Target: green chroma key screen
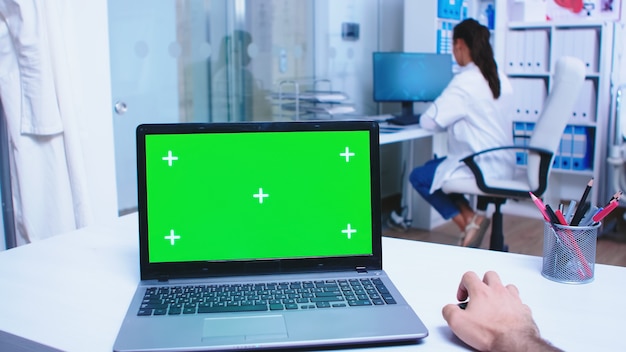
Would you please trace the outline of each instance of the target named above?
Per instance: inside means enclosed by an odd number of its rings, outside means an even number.
[[[149,262],[216,261],[362,255],[370,255],[372,251],[372,225],[369,131],[301,131],[296,132],[209,133],[146,135],[146,160]]]

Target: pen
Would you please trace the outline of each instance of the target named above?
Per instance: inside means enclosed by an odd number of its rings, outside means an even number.
[[[549,221],[553,224],[567,225],[567,223],[561,223],[560,219],[557,216],[555,212],[548,203],[546,206],[545,204],[545,211],[549,218]]]
[[[559,209],[555,211],[555,216],[557,217],[558,221],[561,225],[566,225],[568,224],[561,210]]]
[[[546,208],[542,201],[531,192],[529,192],[531,198],[544,217],[545,221],[551,222],[551,220],[547,213],[546,212]]]
[[[594,215],[595,215],[603,209],[604,208],[599,208],[595,206],[591,206],[589,209],[582,218],[580,222],[579,221],[579,226],[588,226],[592,225],[593,221],[592,219]]]
[[[572,220],[571,226],[575,226],[579,223],[586,211],[586,209],[585,208],[584,212],[582,208],[585,203],[594,182],[594,181],[593,177],[587,184],[579,202],[579,205],[574,214],[574,216]],[[576,223],[573,222],[577,219]]]
[[[575,200],[571,200],[564,216],[565,216],[567,222],[569,223],[571,220],[573,216],[575,207],[576,206],[576,202]]]
[[[583,205],[579,204],[579,205],[570,223],[570,226],[578,226],[581,220],[584,215],[590,208],[591,207],[590,202],[585,202]]]
[[[592,219],[594,222],[598,222],[602,220],[605,217],[613,210],[616,208],[619,202],[616,200],[612,200],[609,204],[600,211],[593,216]]]

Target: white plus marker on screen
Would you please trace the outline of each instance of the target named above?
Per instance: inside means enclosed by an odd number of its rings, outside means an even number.
[[[168,152],[168,156],[162,158],[162,160],[168,161],[168,166],[172,167],[172,162],[179,159],[178,158],[178,157],[172,155],[172,151],[170,149]]]
[[[349,147],[346,147],[345,151],[344,153],[340,153],[340,157],[341,156],[346,158],[346,162],[349,162],[349,158],[356,155],[355,154],[355,153],[349,151]]]
[[[164,237],[165,239],[170,240],[171,245],[174,245],[176,240],[180,239],[180,236],[174,234],[174,229],[170,230],[170,235]]]
[[[269,194],[264,194],[262,188],[259,188],[259,193],[253,195],[254,198],[258,198],[259,200],[259,204],[262,204],[264,198],[269,197]]]
[[[352,234],[358,232],[354,229],[352,229],[350,224],[348,224],[347,227],[347,229],[341,231],[342,233],[347,234],[347,238],[350,239]]]

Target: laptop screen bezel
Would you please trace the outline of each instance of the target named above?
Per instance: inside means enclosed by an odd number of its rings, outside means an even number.
[[[136,130],[137,146],[138,210],[140,245],[140,267],[142,280],[180,278],[220,277],[226,276],[328,271],[364,270],[382,270],[382,254],[381,241],[382,231],[380,201],[380,155],[378,122],[372,121],[307,121],[305,122],[255,122],[144,124],[138,126]],[[153,134],[225,133],[256,132],[321,131],[369,131],[369,136],[371,159],[370,166],[371,182],[372,254],[343,257],[299,258],[217,262],[200,261],[181,263],[153,263],[149,262],[148,243],[148,228],[146,170],[145,154],[146,136]]]

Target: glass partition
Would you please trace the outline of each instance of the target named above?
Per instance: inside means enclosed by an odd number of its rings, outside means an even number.
[[[134,129],[141,123],[170,122],[217,122],[286,120],[321,118],[336,118],[335,112],[365,115],[377,114],[379,108],[372,100],[371,56],[378,48],[378,11],[382,1],[370,0],[108,0],[108,7],[112,89],[119,206],[122,212],[136,208],[135,155]],[[342,99],[338,102],[320,102],[297,98],[311,97],[312,91],[323,91],[325,99]]]

